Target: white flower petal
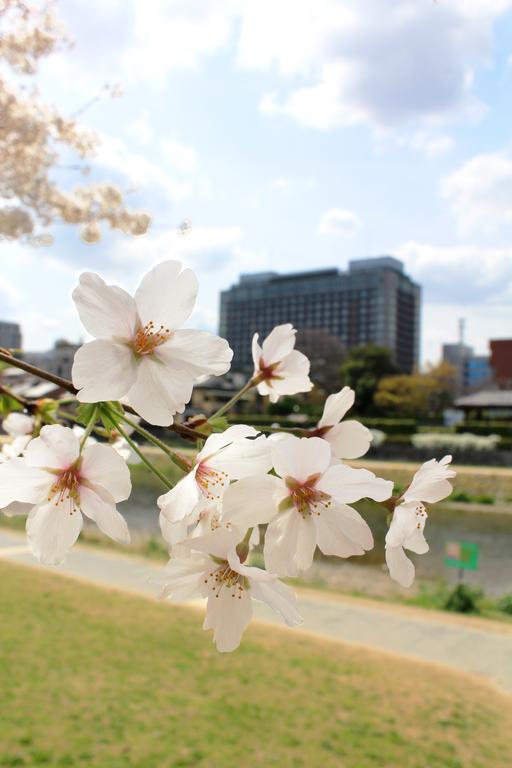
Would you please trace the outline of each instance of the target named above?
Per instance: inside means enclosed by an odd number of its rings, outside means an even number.
[[[102,488],[95,486],[90,487],[80,486],[80,506],[83,513],[95,522],[101,531],[114,540],[127,545],[130,541],[130,534],[125,520],[116,508],[113,498],[104,492],[102,494]]]
[[[226,472],[231,481],[258,474],[266,474],[272,467],[271,447],[265,436],[261,435],[254,439],[246,439],[236,440],[215,454],[207,462],[209,467]]]
[[[188,537],[190,525],[193,524],[194,520],[192,515],[187,516],[178,522],[170,522],[166,516],[161,512],[159,516],[159,524],[164,540],[172,547],[184,541]]]
[[[392,547],[399,546],[403,546],[404,542],[409,535],[411,535],[416,525],[416,516],[415,511],[417,502],[401,503],[395,507],[389,529],[386,535],[386,544]]]
[[[278,378],[273,379],[271,383],[273,391],[278,395],[292,395],[304,392],[308,392],[313,388],[313,384],[309,378],[310,366],[310,361],[304,354],[298,351],[294,350],[284,359],[276,370],[276,375]]]
[[[267,604],[272,609],[280,614],[289,627],[298,626],[304,622],[297,610],[297,601],[296,596],[292,589],[278,580],[267,582],[252,582],[250,590],[252,597]]]
[[[297,331],[293,327],[291,324],[285,324],[274,327],[262,344],[262,353],[265,366],[271,365],[282,360],[290,354],[295,345]]]
[[[329,467],[323,476],[318,482],[316,487],[340,502],[351,503],[365,498],[369,498],[378,501],[384,501],[391,496],[393,488],[393,482],[376,477],[372,472],[364,469],[356,469],[340,463]]]
[[[75,354],[72,370],[72,378],[74,386],[79,390],[78,399],[82,402],[98,402],[108,400],[117,400],[126,395],[136,380],[138,367],[136,358],[131,348],[127,345],[106,340],[95,340],[80,347]]]
[[[135,294],[135,301],[141,321],[143,326],[152,320],[157,328],[161,325],[172,330],[181,326],[189,317],[194,307],[197,295],[198,287],[197,278],[190,268],[182,270],[181,261],[167,260],[154,267],[142,280]]]
[[[27,446],[32,439],[31,435],[21,435],[14,438],[12,442],[4,445],[2,449],[2,455],[8,459],[18,457],[23,454]]]
[[[100,486],[106,490],[117,503],[123,501],[129,497],[131,490],[131,483],[130,472],[124,460],[113,447],[103,444],[96,443],[86,447],[83,451],[80,469],[81,476],[89,483]]]
[[[0,464],[0,509],[7,507],[14,502],[19,502],[33,505],[46,498],[54,478],[42,469],[28,466],[24,458],[16,458]]]
[[[423,464],[415,474],[413,479],[403,496],[404,501],[422,501],[430,503],[435,503],[447,497],[453,490],[449,478],[456,477],[456,472],[449,465],[451,460],[451,456],[446,456],[439,462],[433,459]]]
[[[41,429],[39,437],[32,440],[25,451],[25,460],[28,466],[34,467],[58,469],[68,469],[79,457],[79,439],[70,428],[59,425],[47,425]]]
[[[169,340],[156,349],[155,353],[164,363],[187,372],[195,378],[205,375],[221,376],[229,370],[233,356],[233,351],[226,340],[213,334],[204,331],[188,330],[176,330]]]
[[[263,354],[262,349],[258,342],[259,334],[255,333],[252,340],[252,354],[254,366],[254,373],[255,375],[259,372],[260,363]]]
[[[227,560],[229,565],[232,570],[252,581],[258,582],[263,581],[272,581],[276,580],[276,576],[263,569],[257,567],[244,565],[241,561],[235,546],[232,546],[227,555]]]
[[[208,599],[206,616],[203,626],[204,630],[213,629],[213,639],[219,652],[230,652],[238,648],[244,631],[252,618],[252,603],[248,590],[244,589],[240,596],[232,598],[232,590],[223,587],[217,597],[212,595]]]
[[[359,458],[368,452],[372,439],[372,435],[371,431],[359,422],[352,420],[348,420],[334,426],[323,436],[325,440],[329,442],[331,446],[333,455],[340,459],[352,459]]]
[[[229,530],[225,528],[218,528],[212,532],[203,536],[193,537],[184,544],[194,551],[203,553],[227,560],[228,552],[239,543],[240,538],[238,532]]]
[[[230,485],[224,493],[222,504],[222,514],[221,519],[224,524],[229,522],[240,530],[245,530],[261,523],[267,523],[276,515],[278,502],[286,496],[287,491],[283,481],[273,476],[266,474],[242,479]]]
[[[317,534],[315,525],[310,515],[303,518],[294,508],[277,516],[268,526],[265,538],[264,553],[265,564],[268,571],[280,576],[297,576],[299,572],[308,569],[312,563],[317,541]]]
[[[203,501],[195,477],[195,471],[191,471],[184,477],[170,490],[165,494],[161,495],[157,500],[157,504],[163,516],[171,523],[176,523],[182,520],[186,517],[198,512]]]
[[[348,411],[353,406],[355,399],[355,391],[346,385],[342,390],[329,396],[326,400],[322,416],[318,423],[318,427],[333,426],[339,423]]]
[[[169,426],[173,420],[173,416],[177,413],[182,413],[192,394],[193,379],[188,373],[169,368],[153,356],[147,356],[140,361],[135,382],[128,393],[128,399],[130,404],[142,418],[151,424],[161,426]]]
[[[33,507],[27,519],[27,536],[34,556],[43,563],[50,565],[58,565],[62,563],[70,549],[76,541],[80,533],[82,525],[82,516],[78,510],[72,511],[72,507],[67,504],[57,504],[50,502],[45,504]]]
[[[362,555],[373,547],[373,537],[369,527],[357,511],[346,505],[340,504],[335,504],[330,507],[322,510],[319,516],[314,518],[317,530],[318,546],[325,555],[332,555],[345,558],[357,555]]]
[[[404,547],[418,554],[426,554],[429,550],[429,546],[425,538],[422,530],[415,528],[411,535],[407,538],[404,544]]]
[[[260,433],[255,428],[241,424],[238,425],[232,425],[222,432],[211,434],[206,440],[201,450],[197,455],[197,462],[207,459],[213,458],[213,456],[235,442],[241,442],[244,438],[255,437]]]
[[[34,424],[34,418],[22,413],[12,412],[3,421],[1,425],[4,431],[12,437],[17,437],[27,435],[33,432]]]
[[[308,477],[325,472],[331,461],[331,447],[325,440],[316,437],[310,438],[299,438],[292,435],[287,435],[281,439],[271,442],[272,457],[275,470],[282,478],[291,477],[300,482],[304,482]]]
[[[396,581],[404,587],[410,587],[414,580],[415,572],[415,568],[413,564],[405,554],[402,547],[394,547],[386,546],[385,555],[387,564],[391,578]]]
[[[72,297],[76,304],[81,321],[88,332],[97,339],[109,339],[114,338],[129,339],[133,337],[137,323],[137,312],[134,300],[127,292],[116,286],[108,286],[100,276],[94,273],[83,273],[80,277],[79,285],[73,292]]]
[[[162,586],[160,597],[169,599],[173,601],[187,600],[195,595],[200,593],[200,587],[203,581],[204,574],[211,566],[211,559],[205,555],[193,553],[189,553],[187,557],[173,557],[162,571],[158,581]]]

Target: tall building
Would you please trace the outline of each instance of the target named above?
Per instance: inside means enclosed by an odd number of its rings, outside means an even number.
[[[233,370],[248,372],[252,369],[251,342],[254,332],[259,332],[263,339],[277,324],[292,323],[298,330],[317,329],[337,338],[347,349],[369,343],[389,348],[398,370],[410,373],[418,363],[419,351],[421,288],[404,273],[402,262],[389,256],[350,261],[347,272],[335,268],[281,275],[274,272],[241,275],[239,282],[221,294],[220,319],[220,335],[228,340],[234,351]]]
[[[22,346],[22,339],[21,330],[19,324],[11,322],[0,321],[0,347],[7,349],[20,350]]]

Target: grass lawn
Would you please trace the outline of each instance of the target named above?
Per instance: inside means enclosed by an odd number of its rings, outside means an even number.
[[[50,574],[0,562],[0,709],[1,713],[0,766],[79,766],[85,768],[177,768],[182,765],[215,768],[293,767],[324,768],[502,768],[512,765],[512,700],[455,673],[286,632],[256,626],[250,629],[239,652],[221,656],[214,651],[194,609],[174,608],[135,597],[93,588]]]

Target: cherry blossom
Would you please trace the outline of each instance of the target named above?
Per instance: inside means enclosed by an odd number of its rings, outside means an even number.
[[[221,375],[228,371],[233,353],[225,340],[207,332],[179,328],[191,315],[197,295],[197,281],[193,271],[182,268],[181,262],[168,260],[158,265],[144,277],[133,298],[121,288],[108,285],[95,273],[83,273],[73,295],[82,323],[95,340],[82,346],[76,353],[72,372],[73,384],[80,390],[77,397],[82,402],[94,402],[126,398],[130,405],[150,424],[170,426],[176,413],[182,413],[191,396],[194,381],[205,375]]]
[[[362,554],[373,547],[373,539],[370,529],[358,512],[349,505],[364,498],[384,501],[392,494],[393,483],[379,478],[365,469],[355,469],[340,463],[332,465],[331,444],[318,437],[300,438],[290,435],[283,435],[277,440],[270,441],[273,467],[277,476],[253,477],[242,480],[230,487],[223,500],[223,520],[239,527],[269,523],[265,537],[264,556],[267,569],[280,576],[294,576],[311,566],[316,546],[326,555],[345,557]]]
[[[303,621],[297,611],[295,593],[274,575],[261,569],[244,565],[248,548],[237,546],[238,537],[230,530],[219,529],[208,535],[191,539],[188,544],[192,552],[186,557],[181,555],[170,560],[161,578],[163,585],[161,596],[174,601],[186,600],[196,596],[207,598],[206,615],[203,628],[213,630],[213,641],[220,652],[231,652],[239,646],[243,632],[251,620],[253,611],[252,600],[263,602],[280,614],[289,627],[300,625]]]
[[[252,345],[252,353],[254,365],[253,379],[258,382],[257,387],[258,393],[263,396],[269,396],[271,402],[276,403],[280,396],[308,392],[312,389],[313,384],[309,378],[310,362],[304,354],[294,349],[297,332],[290,323],[275,327],[263,342],[261,348],[258,342],[259,334],[254,335]]]
[[[6,417],[2,423],[2,428],[9,437],[9,441],[4,443],[0,451],[0,463],[21,455],[27,446],[31,439],[35,423],[33,417],[22,413],[14,412]]]
[[[344,416],[353,405],[355,400],[355,391],[348,387],[344,387],[341,391],[331,395],[326,400],[322,416],[313,434],[329,442],[334,456],[340,459],[352,459],[359,458],[368,452],[372,439],[372,432],[356,420],[343,420]]]
[[[392,520],[386,538],[386,561],[391,578],[405,587],[410,587],[414,581],[415,567],[405,553],[404,548],[421,555],[430,550],[423,533],[427,517],[426,503],[435,503],[447,497],[453,491],[449,479],[456,476],[456,472],[450,468],[452,457],[448,455],[439,461],[433,459],[423,464],[415,474],[410,486],[406,489],[394,511]]]
[[[78,124],[76,119],[63,116],[52,106],[43,101],[34,83],[34,77],[42,59],[69,46],[69,40],[52,11],[53,3],[33,0],[1,0],[0,5],[0,62],[2,73],[0,80],[0,113],[2,117],[0,136],[0,200],[0,240],[20,240],[42,245],[53,241],[46,228],[56,221],[81,226],[82,239],[91,244],[101,237],[101,224],[131,235],[139,235],[146,232],[150,223],[148,213],[127,210],[121,191],[110,184],[96,183],[78,186],[62,181],[62,167],[85,173],[91,169],[82,161],[93,155],[100,141],[98,136]],[[103,94],[116,96],[116,89],[104,85]]]
[[[0,466],[0,508],[6,507],[12,514],[30,509],[27,520],[27,535],[33,553],[41,562],[52,565],[60,564],[78,537],[82,526],[82,513],[94,521],[106,535],[123,543],[128,543],[130,538],[125,520],[116,509],[116,503],[127,499],[131,490],[130,474],[125,462],[111,447],[98,443],[86,446],[81,453],[79,439],[70,428],[51,424],[42,428],[39,436],[28,444],[24,457],[12,459]],[[25,505],[21,508],[11,507],[13,503]]]
[[[171,545],[181,541],[190,533],[190,527],[198,523],[200,517],[209,519],[218,512],[218,505],[230,482],[241,478],[268,472],[271,468],[271,458],[269,445],[265,436],[261,435],[253,428],[245,425],[233,425],[223,432],[210,435],[196,458],[190,472],[167,493],[159,497],[157,501],[160,511],[160,525],[165,539]]]

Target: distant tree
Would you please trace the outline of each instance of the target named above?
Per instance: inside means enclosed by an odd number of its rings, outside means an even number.
[[[311,363],[310,376],[316,387],[328,395],[340,389],[340,367],[346,355],[346,350],[342,342],[336,337],[321,329],[308,329],[300,329],[297,334],[296,347],[308,357]]]
[[[373,407],[374,397],[378,384],[382,378],[396,372],[389,349],[370,344],[353,348],[348,352],[340,370],[341,385],[350,387],[355,390],[359,413],[368,413]]]
[[[146,233],[150,220],[146,213],[126,210],[120,190],[111,184],[98,183],[65,188],[55,177],[67,168],[86,175],[90,170],[83,160],[93,154],[99,142],[97,136],[79,125],[74,117],[64,117],[53,107],[42,102],[32,80],[38,69],[39,60],[70,44],[51,11],[50,3],[27,0],[0,0],[0,199],[0,240],[19,240],[36,244],[49,244],[53,239],[45,229],[56,221],[79,226],[83,240],[92,244],[100,239],[102,223],[131,235]]]
[[[439,365],[431,368],[422,374],[388,376],[381,379],[374,397],[374,402],[378,409],[387,415],[398,417],[431,418],[438,418],[444,409],[450,406],[453,402],[455,387],[455,370],[449,365],[444,362]]]

